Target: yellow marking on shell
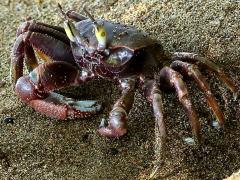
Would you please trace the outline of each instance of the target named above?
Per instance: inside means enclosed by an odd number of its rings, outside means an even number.
[[[107,41],[107,37],[105,29],[103,25],[101,25],[97,24],[96,26],[95,24],[95,34],[98,42],[100,46],[100,47],[105,48],[106,46]]]
[[[53,62],[53,60],[48,56],[42,52],[38,50],[35,50],[39,57],[46,62]]]

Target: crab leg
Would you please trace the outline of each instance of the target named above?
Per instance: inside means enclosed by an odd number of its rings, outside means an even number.
[[[24,51],[25,47],[24,36],[22,35],[20,35],[16,40],[13,47],[11,55],[11,67],[10,72],[13,83],[16,84],[17,80],[23,75],[23,67],[24,55],[25,55]]]
[[[165,139],[166,135],[166,128],[163,119],[163,112],[162,97],[161,92],[155,80],[144,80],[142,87],[144,95],[148,101],[149,102],[152,104],[154,114],[157,127],[161,137],[161,139]]]
[[[35,23],[39,26],[40,25],[46,28],[47,26],[48,30],[47,30],[48,32],[51,28],[52,29],[56,30],[54,34],[56,34],[56,31],[58,31],[57,34],[60,32],[64,34],[65,34],[65,31],[63,27],[51,25],[45,23],[39,22],[33,22]]]
[[[198,65],[204,66],[215,73],[217,73],[216,74],[234,94],[235,98],[237,98],[239,91],[237,87],[233,82],[225,73],[219,66],[203,57],[201,57],[198,55],[193,53],[181,52],[174,52],[176,53],[172,53],[172,60],[178,60],[185,61],[193,63],[195,63]]]
[[[17,95],[21,98],[22,101],[26,103],[37,111],[44,114],[55,118],[62,119],[71,119],[90,116],[100,110],[101,106],[98,102],[94,101],[77,101],[71,98],[68,98],[59,94],[51,92],[55,90],[72,85],[78,85],[90,79],[79,76],[79,71],[75,67],[68,63],[59,61],[60,62],[47,63],[40,65],[32,71],[29,75],[25,76],[19,78],[16,84],[15,90]]]
[[[65,31],[62,27],[54,26],[39,22],[31,21],[25,21],[27,22],[23,22],[19,27],[17,31],[17,36],[26,32],[35,32],[48,35],[49,36],[54,37],[54,38],[59,40],[68,45],[70,45],[69,39],[68,38],[65,33]]]
[[[121,96],[114,105],[112,110],[110,113],[108,124],[106,127],[103,121],[100,126],[99,133],[104,136],[111,137],[118,137],[122,136],[127,133],[126,124],[127,116],[132,106],[134,99],[135,88],[135,84],[136,80],[133,78],[127,78],[129,79],[124,79],[120,80],[120,82],[122,90],[122,94]]]
[[[144,80],[142,87],[144,95],[146,98],[152,105],[155,118],[155,144],[155,153],[156,159],[154,165],[154,171],[151,173],[150,178],[154,177],[165,157],[165,153],[166,133],[166,129],[164,121],[163,110],[162,98],[160,88],[159,90],[159,85],[157,84],[155,80]]]
[[[188,116],[192,130],[194,136],[197,138],[198,142],[201,142],[201,138],[200,131],[201,127],[200,126],[199,120],[196,113],[194,108],[189,97],[187,89],[185,84],[180,74],[172,69],[168,67],[164,67],[160,72],[160,84],[164,84],[169,86],[170,88],[174,87],[175,88],[178,95],[179,100],[182,104]]]
[[[201,73],[196,65],[195,65],[180,61],[175,61],[171,64],[171,68],[172,68],[177,71],[184,75],[188,76],[192,76],[197,83],[202,92],[205,94],[207,101],[209,105],[212,109],[218,120],[220,125],[223,125],[224,123],[224,116],[219,107],[215,98],[210,89],[208,84],[205,79],[205,78]]]

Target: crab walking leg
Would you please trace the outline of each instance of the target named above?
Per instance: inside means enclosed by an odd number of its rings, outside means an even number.
[[[152,105],[155,118],[155,136],[156,140],[155,145],[155,154],[156,158],[154,164],[154,169],[150,175],[149,179],[152,179],[157,173],[160,167],[162,161],[163,163],[165,156],[166,131],[166,127],[165,126],[163,112],[163,108],[161,92],[155,80],[145,80],[142,87],[144,95],[146,98],[151,104]]]
[[[65,31],[62,27],[54,26],[39,22],[31,21],[26,21],[21,24],[17,30],[17,38],[20,34],[24,34],[26,32],[35,32],[43,34],[45,34],[59,40],[68,45],[70,45],[69,39],[68,38],[65,33]]]
[[[236,99],[238,95],[239,91],[237,87],[233,82],[225,73],[219,66],[214,63],[210,61],[205,58],[193,53],[181,52],[174,52],[176,53],[172,53],[171,59],[174,60],[178,60],[185,61],[197,64],[197,65],[204,66],[216,73],[216,74],[234,94],[235,98]]]
[[[37,25],[41,25],[42,26],[50,28],[48,29],[53,29],[64,34],[65,34],[65,31],[63,27],[51,25],[44,23],[40,22],[36,22]]]
[[[155,80],[144,80],[142,87],[144,95],[148,101],[152,105],[155,118],[157,128],[160,134],[162,140],[163,138],[163,141],[166,137],[166,129],[163,118],[163,110],[162,97],[161,92]]]
[[[209,105],[217,118],[220,125],[223,125],[225,120],[224,121],[224,116],[219,107],[215,98],[210,89],[208,84],[196,65],[195,65],[180,61],[175,61],[171,64],[171,68],[172,68],[177,71],[184,75],[193,77],[195,81],[196,81],[198,86],[205,95],[206,98]]]
[[[25,45],[25,40],[24,42],[25,36],[21,35],[19,35],[16,40],[13,47],[11,55],[11,62],[10,75],[14,84],[16,84],[17,80],[23,75],[23,64],[25,52],[24,53]]]
[[[155,118],[157,131],[156,133],[158,137],[158,132],[160,136],[159,138],[160,140],[159,142],[158,140],[156,144],[157,148],[155,149],[159,149],[158,155],[162,157],[163,156],[163,152],[165,147],[166,137],[166,128],[164,123],[163,108],[161,92],[159,88],[158,88],[156,84],[154,84],[154,85],[151,92],[152,102],[153,110]],[[157,158],[158,160],[160,159],[158,158]]]
[[[108,124],[107,126],[101,123],[100,128],[98,131],[101,135],[109,137],[118,137],[122,136],[127,133],[126,124],[127,116],[132,106],[134,100],[135,88],[136,81],[135,78],[126,78],[128,79],[124,79],[120,80],[120,82],[122,90],[122,94],[121,96],[114,105],[112,111],[110,112]]]
[[[72,85],[78,85],[92,78],[81,77],[78,70],[75,67],[68,63],[59,61],[60,62],[47,63],[40,65],[32,71],[29,75],[20,77],[17,82],[15,88],[16,93],[22,101],[26,103],[37,111],[46,115],[60,119],[72,119],[80,117],[86,117],[96,113],[96,112],[100,110],[101,106],[98,102],[94,101],[76,101],[75,99],[69,98],[53,92],[51,91],[55,90]]]
[[[197,138],[198,142],[201,142],[201,137],[200,132],[201,128],[200,125],[199,120],[196,113],[194,108],[189,97],[187,89],[185,84],[183,80],[182,81],[182,77],[179,73],[168,67],[164,67],[160,72],[160,84],[165,83],[167,83],[170,87],[174,87],[175,88],[178,95],[179,100],[182,104],[188,116],[192,130],[194,136]]]

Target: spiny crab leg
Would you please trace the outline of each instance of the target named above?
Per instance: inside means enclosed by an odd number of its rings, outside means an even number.
[[[193,77],[201,91],[204,93],[208,103],[211,108],[216,116],[220,125],[222,126],[224,123],[224,116],[219,107],[215,98],[210,89],[208,84],[205,79],[205,78],[198,69],[199,68],[195,65],[180,61],[175,61],[171,64],[171,68],[172,68],[177,71],[184,75]]]
[[[100,128],[98,131],[101,135],[109,137],[118,137],[122,136],[127,133],[126,124],[127,117],[130,110],[132,106],[134,100],[135,86],[136,81],[135,78],[127,78],[129,79],[124,79],[120,80],[120,82],[122,90],[122,94],[121,96],[114,105],[112,111],[110,112],[108,124],[106,127],[104,124],[101,124]]]
[[[174,52],[176,53],[172,53],[171,59],[174,60],[178,60],[190,62],[198,65],[201,66],[207,67],[210,70],[216,73],[216,74],[234,94],[234,97],[236,100],[239,94],[239,91],[237,87],[233,82],[225,73],[220,67],[211,61],[210,61],[205,58],[193,53],[181,52]]]
[[[192,130],[194,137],[196,137],[196,138],[199,143],[201,142],[201,138],[200,131],[201,129],[198,117],[192,104],[185,84],[180,74],[172,69],[168,67],[164,67],[160,72],[160,84],[167,83],[170,87],[174,87],[175,88],[178,95],[179,100],[182,104],[188,116]]]

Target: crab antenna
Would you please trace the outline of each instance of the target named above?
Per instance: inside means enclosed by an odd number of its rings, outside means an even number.
[[[64,23],[64,27],[66,34],[70,40],[70,41],[74,42],[80,46],[85,46],[87,45],[86,40],[82,37],[81,36],[79,32],[71,21],[69,21],[67,15],[63,10],[62,6],[58,3],[58,7],[65,20]]]
[[[97,22],[94,18],[88,11],[86,7],[86,5],[83,9],[92,22],[93,22],[95,31],[95,35],[97,39],[98,43],[98,49],[101,50],[105,50],[107,45],[107,34],[103,23],[101,24]]]

